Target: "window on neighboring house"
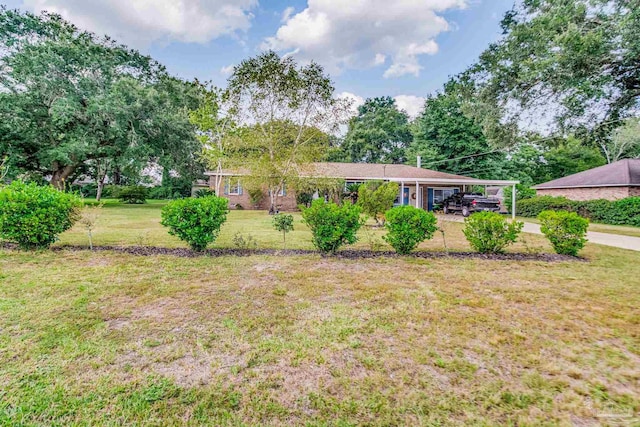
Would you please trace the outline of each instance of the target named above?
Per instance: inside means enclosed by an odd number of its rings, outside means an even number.
[[[241,195],[243,194],[243,190],[240,181],[240,179],[236,178],[227,178],[225,182],[225,190],[224,188],[225,195]]]

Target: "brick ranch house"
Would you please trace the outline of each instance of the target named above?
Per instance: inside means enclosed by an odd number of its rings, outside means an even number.
[[[396,205],[412,205],[427,210],[432,210],[435,205],[456,192],[470,191],[473,186],[514,186],[519,181],[489,180],[483,180],[416,167],[396,164],[336,163],[312,163],[301,176],[312,178],[328,178],[344,180],[345,188],[352,184],[360,184],[369,181],[396,182],[400,188]],[[222,196],[229,199],[230,209],[238,205],[245,209],[260,209],[265,210],[269,208],[269,199],[265,196],[259,205],[253,207],[248,192],[242,188],[242,174],[232,171],[224,171],[222,175],[224,188]],[[279,206],[281,210],[292,211],[297,209],[296,195],[294,191],[286,187],[279,198]],[[216,172],[209,171],[205,173],[209,178],[208,187],[215,190]]]
[[[572,200],[580,201],[600,199],[615,200],[635,196],[640,196],[640,159],[626,159],[558,179],[534,186],[538,195],[562,196]]]

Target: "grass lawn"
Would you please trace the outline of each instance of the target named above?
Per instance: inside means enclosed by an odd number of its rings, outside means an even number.
[[[313,255],[179,258],[168,256],[139,257],[109,252],[48,251],[37,253],[0,250],[0,425],[478,425],[613,425],[617,420],[597,416],[611,414],[640,416],[640,256],[635,252],[589,244],[583,253],[588,260],[556,263],[443,259],[388,258],[351,260]],[[95,233],[95,244],[184,246],[159,226],[159,203],[138,206],[106,205]],[[282,241],[264,212],[232,212],[215,247],[232,247],[234,233],[253,234],[261,247],[278,247]],[[469,250],[457,223],[446,223],[447,243],[453,250]],[[296,230],[290,234],[290,247],[310,249],[309,234],[296,217]],[[527,235],[514,250],[549,251],[541,236]],[[59,244],[87,244],[85,231],[78,227],[64,234]],[[423,247],[442,251],[441,235]],[[380,235],[367,229],[358,246],[368,248],[365,234]]]

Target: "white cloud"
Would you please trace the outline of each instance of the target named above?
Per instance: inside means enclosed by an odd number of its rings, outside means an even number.
[[[404,110],[411,118],[415,118],[424,110],[425,102],[425,98],[412,95],[399,95],[394,97],[396,104],[400,110]]]
[[[351,113],[355,116],[358,112],[358,108],[364,104],[365,100],[363,97],[357,95],[350,92],[340,92],[336,97],[339,99],[345,99],[351,101]]]
[[[417,76],[422,68],[419,62],[419,56],[437,54],[438,46],[434,39],[441,33],[450,29],[450,25],[440,14],[448,10],[466,7],[469,0],[368,0],[352,0],[348,2],[335,0],[308,0],[307,8],[287,19],[274,36],[266,39],[261,46],[265,49],[273,49],[280,52],[295,52],[302,61],[315,60],[326,66],[330,72],[338,72],[345,68],[363,68],[383,64],[389,56],[391,62],[384,77],[397,77],[408,74]]]
[[[228,76],[232,74],[234,67],[234,65],[227,65],[229,66],[225,66],[220,69],[220,73],[223,75]]]
[[[283,11],[282,15],[281,22],[286,23],[290,18],[295,11],[295,8],[293,7],[288,7]]]
[[[205,43],[223,35],[230,35],[249,30],[252,18],[251,9],[257,5],[257,0],[81,0],[23,0],[25,8],[37,12],[45,10],[59,14],[79,27],[100,34],[107,34],[119,41],[137,47],[143,47],[155,42],[167,42],[171,41]]]

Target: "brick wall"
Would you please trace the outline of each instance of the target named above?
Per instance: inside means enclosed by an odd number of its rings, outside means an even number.
[[[635,186],[637,187],[629,187],[629,196],[639,196],[640,198],[640,186]]]
[[[229,209],[236,209],[236,205],[239,205],[248,210],[268,210],[270,206],[270,202],[266,190],[264,190],[264,196],[259,204],[255,206],[251,203],[249,192],[245,189],[243,189],[243,194],[239,195],[229,195],[221,194],[221,196],[229,200]],[[279,197],[277,202],[281,211],[293,211],[297,210],[297,205],[295,192],[287,190],[286,195]],[[213,191],[215,188],[215,178],[210,175],[209,186]],[[220,188],[224,189],[224,182]]]
[[[581,201],[598,199],[615,200],[625,198],[630,196],[633,191],[636,195],[640,195],[640,187],[596,187],[586,188],[547,189],[538,189],[536,194],[540,196],[547,195],[556,197],[563,196],[571,200]]]

